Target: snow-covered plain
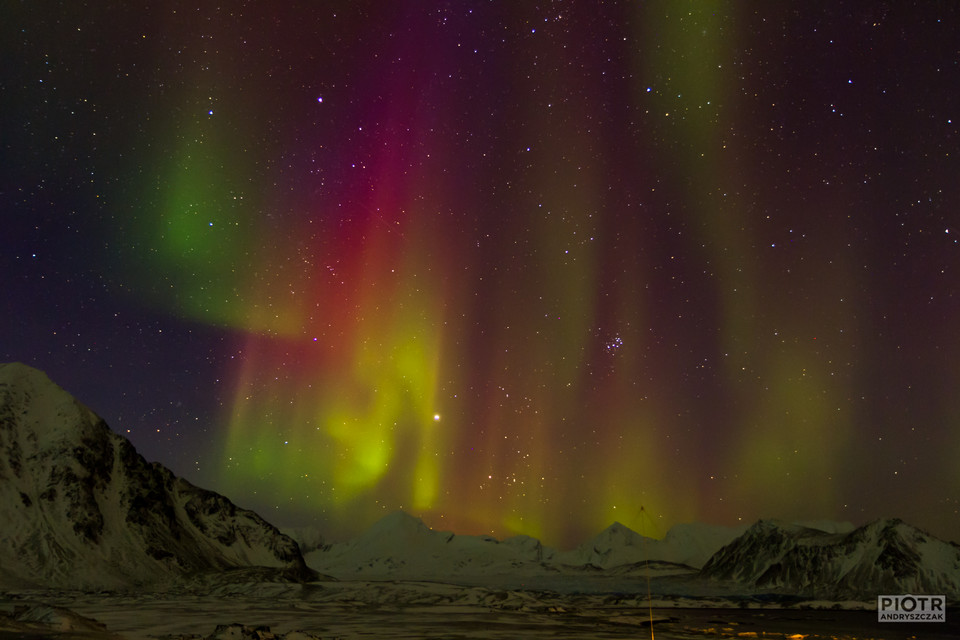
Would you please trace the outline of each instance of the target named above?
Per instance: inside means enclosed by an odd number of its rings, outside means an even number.
[[[873,638],[904,640],[911,637],[938,640],[960,637],[959,613],[949,612],[948,623],[878,624],[875,611],[865,610],[818,609],[808,607],[828,604],[797,601],[788,606],[753,599],[742,601],[723,599],[653,599],[651,610],[644,594],[564,594],[465,587],[429,582],[382,582],[348,581],[303,584],[237,584],[212,588],[209,593],[76,594],[49,592],[28,592],[0,597],[0,639],[19,637],[156,639],[161,638],[282,638],[286,640],[384,638],[552,638],[649,638],[651,615],[656,638],[774,638],[799,640]],[[25,620],[18,622],[3,618],[19,607]]]

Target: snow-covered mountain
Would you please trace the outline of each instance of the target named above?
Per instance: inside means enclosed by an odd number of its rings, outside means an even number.
[[[960,546],[940,540],[897,519],[883,519],[847,532],[833,533],[799,525],[787,525],[773,521],[759,521],[738,538],[717,552],[701,570],[701,577],[734,581],[750,587],[827,598],[872,598],[879,594],[913,593],[944,594],[954,598],[960,597]]]
[[[620,574],[646,571],[645,560],[655,561],[657,574],[692,573],[715,551],[735,538],[743,530],[705,525],[679,525],[671,529],[663,541],[644,537],[619,523],[614,523],[591,540],[570,551],[559,552],[528,536],[514,536],[501,541],[489,536],[456,535],[450,532],[432,530],[420,519],[398,510],[385,516],[359,537],[347,542],[323,546],[305,554],[308,564],[317,571],[343,578],[396,578],[443,580],[455,579],[472,583],[483,582],[478,578],[508,575],[517,576],[600,575],[604,572]]]
[[[102,419],[48,379],[44,373],[20,363],[0,364],[0,585],[99,589],[154,584],[189,574],[253,566],[270,567],[292,579],[304,579],[315,575],[306,567],[296,543],[251,511],[240,509],[222,495],[196,487],[156,463],[146,463],[128,440],[112,432]]]
[[[517,536],[500,541],[488,536],[457,535],[450,532],[432,530],[419,519],[400,510],[385,516],[359,537],[347,542],[328,545],[305,555],[308,565],[322,572],[340,577],[378,577],[440,579],[513,571],[521,567],[539,567],[554,555],[555,551],[542,545],[538,540],[525,536]]]
[[[663,559],[654,555],[658,540],[643,536],[618,522],[614,522],[595,537],[570,551],[561,552],[558,556],[558,561],[564,564],[573,566],[588,565],[603,569],[630,564],[650,559]]]
[[[344,543],[323,546],[305,555],[308,563],[315,570],[344,579],[418,579],[474,584],[525,584],[557,589],[589,583],[594,590],[621,585],[634,585],[638,576],[658,576],[668,580],[663,587],[670,593],[717,592],[750,594],[761,591],[828,599],[871,600],[881,593],[932,593],[960,597],[960,546],[939,540],[898,520],[881,520],[853,530],[845,523],[817,522],[822,528],[762,520],[747,529],[697,524],[678,525],[670,529],[663,540],[646,538],[617,522],[574,550],[560,552],[522,535],[501,541],[488,536],[459,535],[430,529],[421,520],[401,511],[386,516],[360,537]]]
[[[670,528],[663,540],[643,536],[622,524],[615,522],[595,537],[573,550],[559,553],[555,560],[568,565],[591,565],[605,569],[647,561],[659,561],[699,568],[719,549],[733,540],[744,531],[746,527],[734,528],[696,523],[678,524]]]

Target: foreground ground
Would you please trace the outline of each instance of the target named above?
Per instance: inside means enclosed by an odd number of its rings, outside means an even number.
[[[505,591],[431,583],[332,582],[303,585],[262,584],[192,585],[190,592],[132,595],[23,592],[0,595],[0,640],[32,638],[123,638],[128,639],[189,638],[265,638],[286,636],[285,640],[384,638],[506,639],[529,638],[649,638],[651,614],[657,639],[728,638],[850,639],[879,638],[890,640],[922,639],[943,640],[960,637],[960,612],[949,612],[947,623],[880,624],[872,610],[815,610],[800,602],[786,608],[758,602],[741,602],[739,606],[709,599],[658,601],[651,611],[644,596],[632,594],[561,594],[524,591]]]

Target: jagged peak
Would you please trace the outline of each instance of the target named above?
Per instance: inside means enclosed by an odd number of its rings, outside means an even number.
[[[902,525],[913,529],[917,528],[907,523],[898,517],[886,517],[884,518],[879,518],[863,525],[863,528],[874,528],[878,529],[897,528]]]
[[[102,419],[50,380],[45,373],[21,363],[0,364],[0,441],[1,467],[9,470],[8,482],[0,483],[0,538],[6,543],[0,551],[0,578],[15,581],[35,580],[37,585],[95,588],[151,583],[193,572],[264,565],[307,577],[311,576],[295,543],[253,512],[239,508],[222,495],[196,487],[159,464],[146,462],[127,439],[111,431]]]
[[[617,521],[615,521],[607,527],[591,540],[587,544],[592,544],[599,540],[622,540],[628,543],[635,542],[647,541],[652,542],[657,540],[644,535]]]
[[[636,533],[635,531],[618,521],[613,521],[603,532],[632,533]]]
[[[774,533],[781,533],[788,536],[800,536],[821,535],[827,533],[826,531],[800,523],[790,522],[779,519],[762,518],[758,520],[745,530],[745,535],[770,535]]]
[[[703,568],[701,576],[736,580],[761,587],[786,588],[801,593],[826,593],[834,596],[859,595],[884,589],[899,589],[906,592],[920,588],[935,588],[949,593],[960,592],[960,587],[955,578],[960,562],[960,548],[934,537],[896,518],[882,518],[845,533],[835,533],[794,525],[791,529],[769,521],[759,521],[746,533],[716,553]]]
[[[397,510],[387,514],[375,522],[358,540],[370,541],[399,539],[411,539],[429,537],[435,534],[440,535],[425,524],[421,518],[412,515],[402,510]]]

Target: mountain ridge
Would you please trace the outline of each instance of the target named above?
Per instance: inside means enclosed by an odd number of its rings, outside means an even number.
[[[187,579],[203,585],[205,576],[214,576],[212,584],[225,579],[307,581],[318,578],[317,571],[348,579],[395,579],[479,581],[493,577],[524,587],[528,578],[551,576],[611,585],[610,576],[632,580],[652,573],[676,581],[728,583],[738,592],[794,594],[829,599],[873,598],[879,593],[941,593],[960,600],[960,545],[939,539],[896,518],[880,519],[862,526],[822,521],[795,524],[766,519],[738,528],[692,523],[674,525],[661,540],[646,537],[616,521],[576,548],[561,552],[523,534],[502,540],[433,530],[419,518],[402,511],[387,514],[361,535],[346,542],[326,545],[316,531],[298,531],[309,542],[303,547],[255,513],[238,507],[224,496],[192,485],[160,464],[146,462],[129,441],[112,431],[98,415],[33,368],[18,363],[0,364],[0,558],[0,587],[47,587],[89,590],[158,587]]]
[[[20,363],[0,364],[0,540],[0,583],[66,588],[95,589],[153,585],[194,573],[263,565],[290,579],[306,579],[316,575],[305,564],[296,543],[252,511],[241,509],[220,494],[194,486],[161,465],[144,460],[129,441],[111,430],[98,415],[51,381],[43,372]]]
[[[642,572],[653,566],[658,573],[696,573],[700,566],[690,564],[690,558],[703,558],[737,536],[741,529],[700,525],[683,525],[667,540],[646,538],[619,522],[615,522],[573,550],[561,551],[545,545],[535,538],[519,535],[500,540],[488,535],[464,535],[430,529],[421,519],[399,509],[387,514],[357,537],[347,541],[317,546],[311,543],[305,557],[309,565],[319,572],[343,579],[361,578],[374,579],[459,579],[477,583],[481,576],[584,574],[596,576],[608,572],[619,574]]]
[[[777,521],[759,520],[741,536],[715,553],[699,572],[703,578],[738,582],[752,587],[834,599],[874,597],[882,593],[933,593],[960,599],[960,545],[939,539],[897,518],[886,518],[873,521],[846,533],[826,532],[799,525],[786,525]]]

